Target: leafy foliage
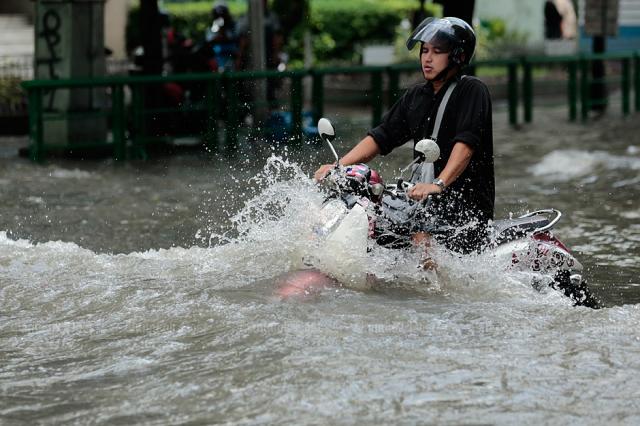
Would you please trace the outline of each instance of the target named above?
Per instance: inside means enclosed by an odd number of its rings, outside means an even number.
[[[485,20],[481,21],[480,25],[476,30],[478,41],[478,45],[476,55],[476,59],[501,58],[506,58],[521,55],[527,53],[526,49],[527,34],[514,30],[508,30],[506,22],[502,19],[496,17],[495,19]]]
[[[16,77],[9,77],[7,78],[0,78],[0,110],[6,110],[11,111],[22,106],[25,102],[25,96],[20,84],[23,79]]]
[[[420,3],[416,0],[308,0],[310,12],[305,20],[290,32],[286,49],[294,66],[301,64],[303,56],[303,34],[306,29],[310,30],[313,37],[313,53],[317,63],[356,62],[360,59],[361,49],[365,45],[379,43],[393,44],[396,37],[397,28],[403,19],[410,19]],[[171,15],[172,25],[185,35],[197,41],[203,38],[206,28],[210,23],[210,13],[214,1],[164,1],[166,9]],[[141,43],[137,27],[139,9],[135,6],[130,12],[127,34],[127,45],[130,50]],[[233,16],[238,17],[247,12],[247,0],[228,0],[227,3]],[[434,14],[437,7],[430,3],[426,5],[428,14]],[[287,2],[280,0],[270,0],[276,7]]]

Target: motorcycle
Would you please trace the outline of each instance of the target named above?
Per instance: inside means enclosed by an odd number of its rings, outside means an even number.
[[[354,253],[350,248],[371,243],[390,248],[400,249],[412,246],[411,236],[417,232],[441,233],[456,232],[451,227],[440,225],[428,212],[430,197],[420,202],[410,199],[407,193],[417,181],[430,181],[433,177],[433,164],[440,156],[439,146],[431,139],[420,140],[414,148],[418,155],[402,172],[412,169],[412,177],[407,180],[401,178],[392,184],[384,184],[378,172],[363,164],[344,167],[339,166],[339,158],[332,143],[335,138],[335,130],[329,120],[321,118],[318,123],[318,133],[336,158],[336,167],[321,181],[328,194],[320,213],[320,222],[313,232],[315,238],[323,241],[322,253],[332,253],[330,260],[323,260],[321,254],[307,264],[328,272],[330,276],[340,282],[350,282],[350,286],[364,288],[365,284],[348,274],[362,259],[362,254]],[[551,208],[528,213],[518,217],[494,221],[489,228],[489,242],[481,251],[504,265],[506,270],[526,272],[532,277],[531,284],[539,292],[547,286],[559,291],[578,305],[597,309],[602,305],[591,292],[582,276],[583,267],[567,247],[551,232],[563,215],[559,210]],[[296,276],[288,277],[279,288],[278,294],[283,298],[311,293],[328,285],[327,277],[316,269],[310,269],[306,273],[298,271]],[[335,259],[341,259],[341,268],[335,268]]]

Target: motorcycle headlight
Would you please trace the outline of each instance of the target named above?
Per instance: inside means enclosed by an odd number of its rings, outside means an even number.
[[[370,186],[370,190],[373,195],[378,196],[382,195],[384,191],[384,185],[377,183]]]

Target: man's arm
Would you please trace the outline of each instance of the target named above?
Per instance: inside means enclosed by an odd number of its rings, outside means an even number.
[[[363,139],[351,150],[339,160],[341,165],[350,165],[358,163],[365,163],[370,161],[377,156],[380,152],[379,146],[375,141],[372,136],[368,135]]]
[[[454,146],[447,164],[438,177],[445,183],[445,186],[449,186],[464,172],[470,161],[474,151],[470,146],[462,142],[457,142]],[[442,192],[442,188],[437,185],[430,183],[418,183],[412,188],[407,193],[410,198],[417,200],[421,200],[432,194],[437,194]]]
[[[363,139],[343,157],[338,162],[343,166],[359,163],[364,163],[368,162],[377,156],[380,152],[380,148],[373,138],[370,134]],[[313,178],[317,181],[322,180],[326,175],[336,164],[325,164],[316,171]]]

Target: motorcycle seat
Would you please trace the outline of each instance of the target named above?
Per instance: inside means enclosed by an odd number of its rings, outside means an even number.
[[[546,216],[540,215],[536,215],[528,217],[497,220],[493,222],[493,229],[494,241],[499,244],[500,243],[518,238],[523,236],[547,225],[551,222],[549,220]]]

